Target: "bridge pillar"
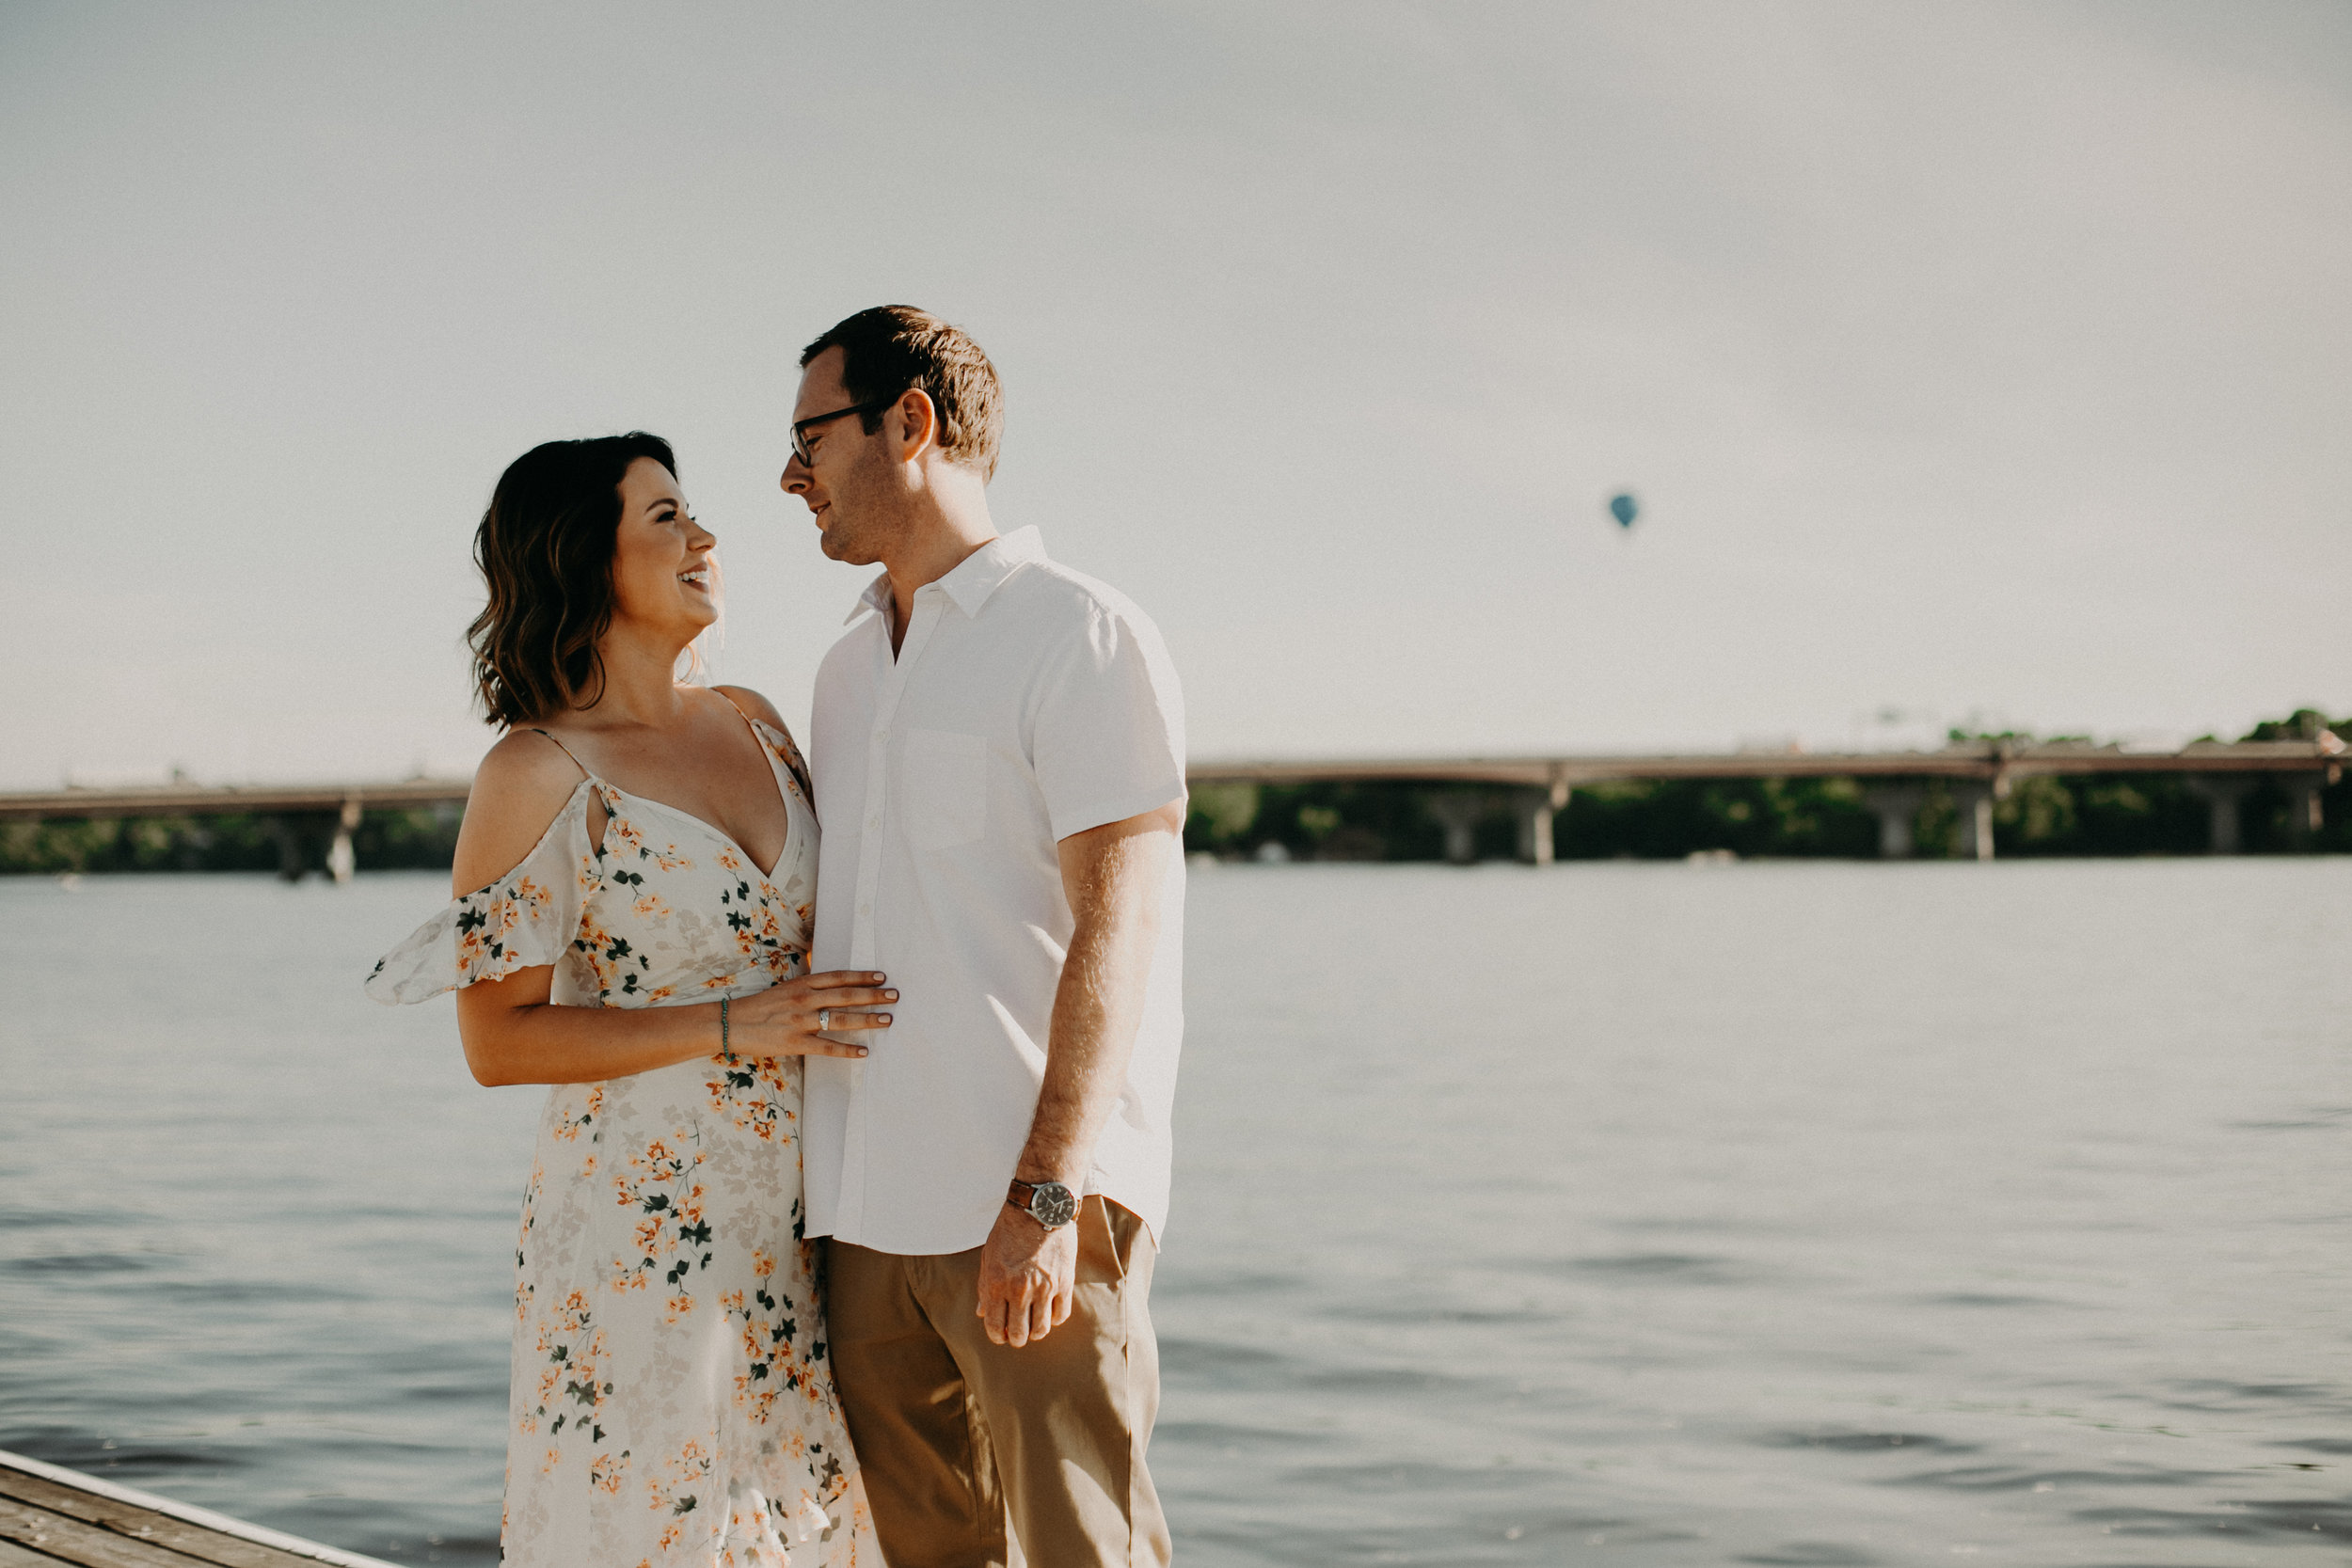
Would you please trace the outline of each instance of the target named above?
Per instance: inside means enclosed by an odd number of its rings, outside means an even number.
[[[1434,795],[1426,800],[1426,808],[1443,828],[1446,860],[1451,863],[1464,866],[1476,861],[1475,837],[1477,825],[1486,813],[1488,802],[1483,794],[1462,791],[1448,791]]]
[[[2323,824],[2322,792],[2328,784],[2325,773],[2286,775],[2279,780],[2288,795],[2287,831],[2290,844],[2296,849],[2305,849]]]
[[[1881,859],[1909,859],[1915,852],[1914,829],[1916,814],[1925,797],[1925,790],[1918,785],[1899,784],[1873,785],[1863,792],[1864,802],[1877,818],[1880,830],[1879,849]]]
[[[1994,789],[1990,785],[1968,783],[1955,784],[1952,794],[1958,820],[1961,857],[1988,863],[1994,858]]]
[[[1571,788],[1565,781],[1556,780],[1545,789],[1526,791],[1518,800],[1518,855],[1522,862],[1539,866],[1546,866],[1554,863],[1554,815],[1565,807]]]
[[[300,881],[310,868],[303,835],[296,818],[281,814],[266,818],[267,832],[277,844],[279,853],[278,878],[290,883]]]
[[[352,836],[361,819],[362,808],[360,796],[356,792],[346,797],[342,807],[337,829],[326,860],[326,867],[333,880],[339,884],[346,884],[351,880],[357,866]]]
[[[2206,800],[2209,808],[2209,854],[2233,855],[2242,852],[2241,806],[2246,796],[2252,791],[2258,781],[2249,774],[2188,774],[2183,781],[2189,793]]]

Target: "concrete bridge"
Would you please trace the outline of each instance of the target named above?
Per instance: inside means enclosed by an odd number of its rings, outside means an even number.
[[[1429,807],[1445,831],[1449,860],[1470,860],[1476,823],[1502,799],[1519,817],[1520,858],[1541,865],[1552,860],[1552,819],[1577,786],[1619,780],[1711,780],[1836,777],[1856,779],[1880,824],[1882,856],[1901,859],[1913,854],[1913,822],[1931,784],[1941,782],[1959,808],[1963,854],[1993,858],[1993,803],[2025,777],[2126,774],[2183,776],[2211,808],[2211,849],[2226,855],[2241,846],[2239,802],[2265,778],[2280,784],[2291,798],[2290,831],[2301,841],[2320,825],[2320,792],[2340,778],[2347,749],[2332,734],[2312,741],[2203,743],[2168,753],[2076,743],[1961,742],[1931,752],[1814,752],[1793,750],[1706,754],[1680,753],[1200,761],[1188,769],[1191,784],[1391,781],[1438,784]],[[275,785],[204,785],[183,782],[128,788],[72,787],[44,792],[0,793],[0,821],[251,815],[270,823],[280,846],[282,874],[295,878],[315,867],[309,846],[326,841],[326,868],[341,881],[354,870],[351,834],[366,811],[463,805],[470,780],[420,778],[398,782]]]
[[[1914,852],[1913,825],[1931,784],[1942,781],[1959,810],[1963,853],[1983,861],[1994,858],[1993,808],[2021,778],[2154,773],[2181,777],[2210,805],[2212,852],[2235,853],[2241,846],[2239,803],[2265,778],[2276,780],[2291,796],[2290,831],[2300,843],[2321,825],[2320,792],[2339,779],[2347,748],[2325,731],[2315,741],[2200,743],[2173,752],[2140,752],[2078,743],[1957,742],[1933,752],[1810,752],[1797,750],[1740,752],[1727,754],[1576,755],[1459,758],[1197,762],[1188,770],[1192,784],[1248,782],[1269,784],[1380,780],[1490,787],[1447,789],[1433,796],[1429,807],[1445,831],[1449,860],[1470,860],[1476,824],[1503,794],[1519,818],[1519,858],[1542,865],[1552,860],[1552,819],[1577,786],[1610,781],[1851,777],[1862,784],[1865,800],[1879,821],[1882,858],[1907,858]]]
[[[357,865],[351,838],[365,811],[462,806],[470,791],[470,779],[419,778],[397,782],[271,785],[207,785],[183,781],[135,787],[70,787],[56,791],[0,793],[0,821],[252,816],[265,822],[278,847],[281,875],[293,880],[320,866],[313,847],[325,842],[324,868],[338,881],[348,880]]]

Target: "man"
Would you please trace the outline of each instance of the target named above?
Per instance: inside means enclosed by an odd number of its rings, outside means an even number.
[[[1170,1539],[1143,1458],[1159,1397],[1147,1293],[1168,1196],[1169,1119],[1180,1037],[1184,720],[1178,685],[1155,628],[1123,595],[1047,559],[1034,528],[998,537],[986,503],[1003,417],[993,367],[966,333],[921,310],[890,305],[848,317],[805,350],[784,488],[807,502],[830,558],[883,567],[818,674],[811,737],[822,839],[814,966],[885,971],[900,997],[866,1060],[810,1058],[803,1122],[808,1233],[828,1241],[832,1359],[884,1554],[894,1568],[966,1568],[1008,1562],[1007,1518],[1022,1553],[1040,1568],[1167,1563]]]

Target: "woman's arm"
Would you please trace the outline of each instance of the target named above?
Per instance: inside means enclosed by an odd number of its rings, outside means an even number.
[[[541,965],[459,989],[456,1006],[461,1040],[473,1075],[484,1085],[596,1082],[717,1054],[722,1042],[718,1003],[639,1008],[566,1007],[550,1004],[553,966]],[[502,878],[532,852],[581,781],[581,772],[563,750],[542,735],[516,730],[492,748],[476,774],[453,863],[455,891],[460,896]],[[805,1054],[863,1056],[866,1048],[829,1040],[814,1033],[819,1009],[853,1008],[898,1000],[880,973],[835,972],[804,976],[730,1002],[727,1033],[733,1050],[748,1058]],[[886,1027],[889,1015],[850,1011],[826,1020],[832,1033]],[[605,816],[600,800],[590,805],[590,839],[600,841]]]
[[[716,1003],[628,1008],[558,1006],[549,1003],[553,968],[537,966],[460,989],[456,1000],[459,1030],[468,1063],[478,1082],[486,1085],[597,1082],[716,1055],[721,1048],[720,1007]],[[840,1010],[897,1001],[898,992],[882,988],[886,975],[871,972],[830,972],[800,977],[730,1002],[727,1033],[735,1053],[754,1058],[802,1054],[863,1057],[866,1047],[835,1042],[816,1033],[818,1010],[830,1008],[829,1031],[847,1032],[886,1027],[890,1014]]]

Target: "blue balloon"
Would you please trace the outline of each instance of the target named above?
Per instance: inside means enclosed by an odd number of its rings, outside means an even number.
[[[1610,512],[1622,528],[1629,529],[1640,513],[1637,499],[1629,493],[1619,493],[1613,497],[1608,503]]]

